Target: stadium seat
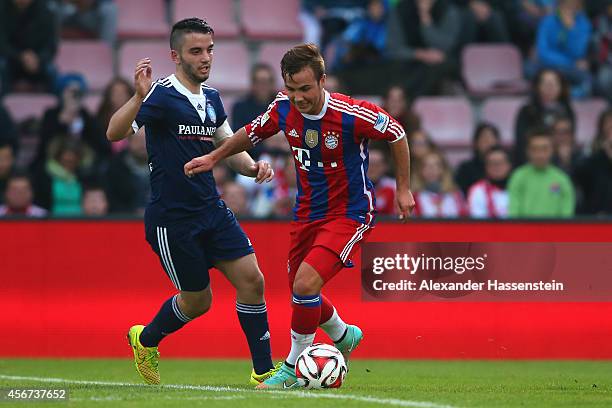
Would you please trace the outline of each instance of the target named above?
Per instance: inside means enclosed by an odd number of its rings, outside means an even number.
[[[474,126],[474,121],[471,106],[468,100],[462,97],[421,97],[416,100],[413,106],[414,111],[421,117],[421,122],[423,127],[431,136],[434,142],[443,146],[454,147],[463,147],[471,145],[471,136]]]
[[[145,1],[123,0],[115,0],[118,7],[118,35],[120,39],[133,38],[167,38],[170,31],[166,16],[164,0],[149,0]]]
[[[576,117],[576,140],[579,145],[584,146],[590,146],[597,132],[598,118],[601,112],[606,109],[607,105],[606,100],[598,98],[594,98],[592,99],[573,102],[573,107]]]
[[[234,8],[234,2],[231,0],[175,0],[174,13],[174,20],[175,22],[188,17],[198,17],[204,19],[210,23],[214,30],[215,34],[215,38],[236,38],[241,33],[235,17]]]
[[[62,41],[55,61],[61,73],[77,72],[83,75],[90,90],[97,91],[102,90],[110,81],[113,77],[113,58],[111,49],[104,41],[78,40],[73,41]]]
[[[514,143],[514,134],[516,117],[521,107],[525,102],[525,98],[508,96],[509,97],[498,97],[488,98],[484,103],[482,110],[482,120],[496,125],[499,129],[503,145],[509,146]]]
[[[250,61],[247,49],[242,42],[236,41],[225,42],[219,41],[215,43],[215,51],[213,64],[210,78],[207,82],[207,84],[222,91],[237,92],[243,92],[249,89]]]
[[[211,76],[207,84],[220,90],[241,92],[247,90],[249,85],[249,69],[250,65],[248,53],[243,43],[232,41],[228,42],[218,41],[215,45],[215,52]],[[175,65],[170,58],[170,51],[168,43],[164,41],[132,41],[124,44],[120,51],[120,75],[130,80],[133,76],[135,66],[138,60],[145,57],[151,58],[152,62],[154,79],[163,78],[175,72]]]
[[[175,66],[170,57],[170,49],[167,41],[133,41],[125,42],[121,48],[119,54],[119,75],[129,81],[133,81],[135,67],[138,60],[146,57],[151,58],[153,70],[153,78],[156,79],[165,77],[175,72]]]
[[[298,19],[299,7],[299,0],[285,0],[281,1],[271,0],[241,0],[241,20],[246,36],[256,39],[290,39],[301,40],[303,36],[302,26]]]
[[[280,62],[285,53],[291,48],[297,44],[297,42],[266,42],[261,46],[257,60],[262,63],[268,63],[275,71],[277,76],[276,81],[277,85],[283,83],[280,68]]]
[[[4,105],[9,112],[13,120],[18,123],[31,118],[41,119],[46,110],[56,105],[57,99],[54,95],[46,94],[10,94],[4,97]]]
[[[514,45],[506,44],[473,44],[465,47],[462,54],[462,72],[468,90],[473,96],[508,95],[525,93],[528,88],[527,82],[523,79],[522,70],[522,59],[519,51]]]

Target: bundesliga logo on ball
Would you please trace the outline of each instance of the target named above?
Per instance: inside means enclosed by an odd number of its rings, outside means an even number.
[[[326,388],[339,388],[342,384],[345,378],[347,371],[346,363],[340,351],[331,345],[317,343],[305,349],[298,358],[295,370],[298,381],[302,382],[305,388],[313,389]]]

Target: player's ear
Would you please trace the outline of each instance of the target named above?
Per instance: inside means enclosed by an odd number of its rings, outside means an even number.
[[[172,49],[171,52],[171,58],[172,60],[175,64],[179,64],[180,63],[180,59],[177,51]]]
[[[323,74],[320,80],[319,81],[319,86],[320,88],[324,88],[326,79],[326,74]]]

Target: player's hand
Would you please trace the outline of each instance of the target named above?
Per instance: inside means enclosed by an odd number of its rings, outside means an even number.
[[[255,176],[255,182],[259,184],[266,182],[270,182],[274,176],[274,172],[270,163],[262,160],[255,163],[249,168]]]
[[[144,99],[148,93],[151,87],[152,83],[152,73],[151,60],[148,58],[144,58],[139,61],[135,69],[134,78],[135,91],[137,96],[142,99]]]
[[[398,190],[396,194],[396,198],[400,213],[399,218],[403,222],[407,222],[408,218],[409,218],[411,213],[415,206],[415,202],[412,194],[410,190],[406,189],[407,190]]]
[[[185,174],[189,177],[193,177],[194,175],[212,170],[216,163],[211,157],[210,155],[204,155],[193,159],[184,165],[184,170]]]

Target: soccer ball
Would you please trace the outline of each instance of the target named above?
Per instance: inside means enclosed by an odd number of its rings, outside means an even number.
[[[346,363],[340,351],[331,345],[326,344],[316,343],[304,350],[297,359],[295,370],[299,382],[303,384],[305,388],[313,389],[326,388],[339,388],[342,384],[345,378],[347,371]]]

